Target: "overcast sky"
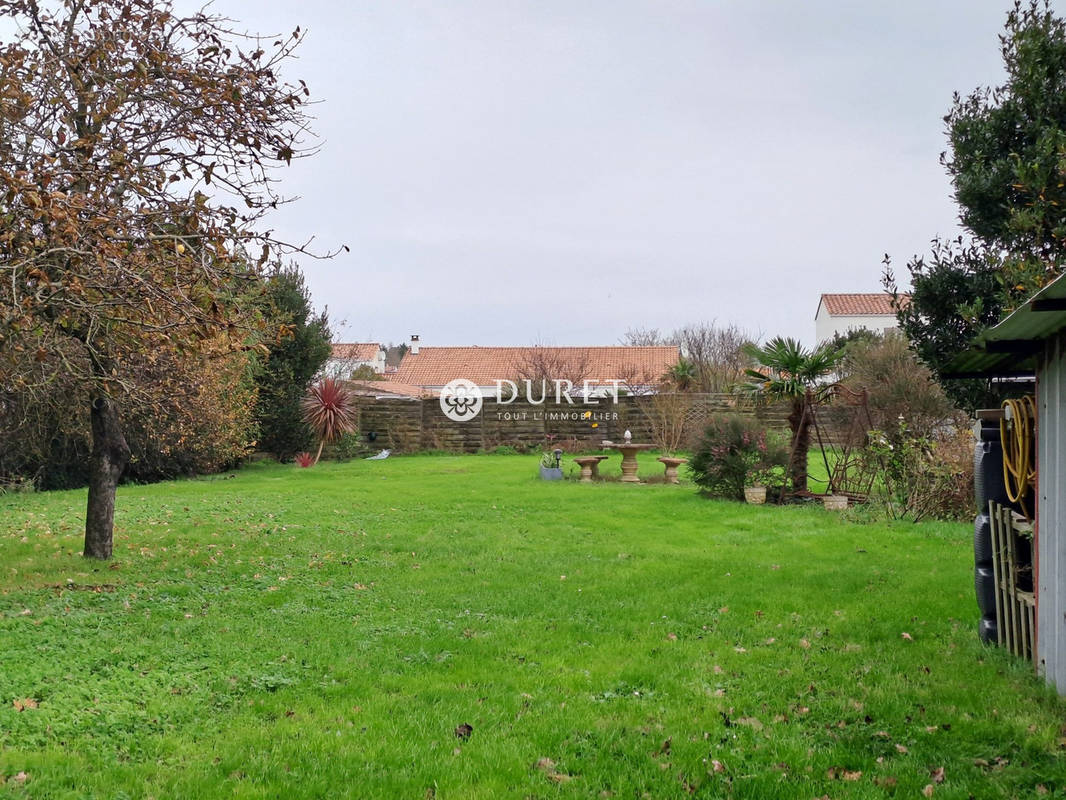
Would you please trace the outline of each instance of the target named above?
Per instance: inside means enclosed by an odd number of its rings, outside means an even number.
[[[213,6],[253,30],[274,34],[301,25],[310,35],[287,77],[306,79],[315,99],[322,153],[285,171],[282,186],[302,199],[273,218],[277,231],[294,240],[313,235],[322,250],[345,244],[352,250],[328,262],[302,261],[317,305],[327,305],[345,340],[400,341],[417,332],[425,345],[613,344],[632,326],[670,328],[698,321],[734,322],[764,335],[787,334],[813,343],[815,310],[820,293],[879,291],[880,261],[887,251],[901,272],[911,255],[925,251],[932,236],[957,234],[950,184],[937,158],[946,145],[942,122],[954,91],[1002,82],[998,38],[1010,0],[777,0],[424,0],[305,0],[299,3],[220,0]]]

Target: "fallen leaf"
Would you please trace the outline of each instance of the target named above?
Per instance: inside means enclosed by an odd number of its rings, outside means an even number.
[[[900,744],[896,744],[895,747],[898,752],[902,754],[908,754],[908,748]]]
[[[558,783],[564,783],[571,780],[572,776],[558,771],[555,762],[545,757],[540,759],[535,763],[534,768],[543,772],[549,780]]]
[[[757,718],[751,717],[743,717],[735,720],[735,724],[748,726],[756,730],[762,730],[764,726]]]
[[[862,771],[844,771],[842,775],[842,780],[852,782],[860,780],[862,775]]]
[[[945,770],[942,766],[930,770],[930,774],[935,784],[940,784],[944,782],[945,778]]]
[[[469,739],[473,731],[472,726],[466,723],[463,723],[456,727],[454,731],[455,737],[461,740],[465,740]]]
[[[724,773],[726,769],[723,763],[716,759],[712,759],[712,769],[713,773],[717,774]]]
[[[799,643],[801,647],[805,649],[809,649],[810,648],[810,644],[808,640],[806,639],[801,639]]]
[[[24,771],[20,771],[10,779],[14,782],[18,784],[25,784],[28,779],[29,779],[29,775]]]
[[[32,698],[25,698],[23,699],[17,699],[13,701],[13,706],[17,712],[21,712],[25,710],[33,710],[38,708],[38,702]]]
[[[901,635],[902,639],[909,641],[913,641],[913,637],[908,633],[904,631]]]
[[[927,797],[932,797],[934,793],[935,789],[932,784],[927,784],[922,791],[923,796]]]
[[[677,641],[678,638],[676,634],[671,632],[666,636],[667,640],[672,641]]]

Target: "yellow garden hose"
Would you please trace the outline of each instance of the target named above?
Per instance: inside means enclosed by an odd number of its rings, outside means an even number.
[[[1027,396],[1020,399],[1012,399],[1004,401],[1003,406],[1004,413],[1000,423],[1001,440],[1003,449],[1003,471],[1007,497],[1013,503],[1018,503],[1025,517],[1032,522],[1032,516],[1026,505],[1025,499],[1036,478],[1034,441],[1035,433],[1036,405],[1032,396]]]

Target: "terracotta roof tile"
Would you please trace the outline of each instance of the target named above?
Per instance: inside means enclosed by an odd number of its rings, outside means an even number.
[[[432,393],[421,387],[404,384],[389,380],[382,380],[378,381],[348,381],[347,384],[357,396],[379,396],[396,395],[413,398],[429,397]]]
[[[828,313],[833,316],[858,316],[881,315],[894,315],[895,311],[891,304],[892,297],[887,293],[867,293],[821,294],[821,302]],[[909,299],[909,295],[900,295],[904,305]]]
[[[388,380],[416,386],[442,386],[457,378],[464,378],[482,386],[492,386],[496,380],[515,379],[522,376],[523,366],[536,361],[558,367],[559,375],[547,377],[605,383],[615,380],[634,383],[650,383],[656,381],[679,360],[679,350],[676,346],[656,347],[609,346],[605,347],[474,347],[421,347],[418,354],[406,353],[396,372],[386,376]]]
[[[376,343],[334,343],[332,346],[332,358],[337,359],[371,362],[376,360],[379,352],[382,348],[380,344]]]

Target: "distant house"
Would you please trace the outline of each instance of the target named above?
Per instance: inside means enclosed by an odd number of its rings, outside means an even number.
[[[534,384],[533,397],[541,394],[541,381],[546,381],[550,391],[554,391],[554,381],[568,382],[573,388],[570,396],[584,395],[586,387],[590,396],[603,396],[617,389],[620,393],[639,394],[655,391],[663,375],[679,362],[680,352],[676,346],[656,347],[598,346],[582,347],[478,347],[421,347],[416,340],[404,356],[395,372],[386,375],[386,382],[419,387],[430,393],[438,393],[444,386],[457,379],[464,379],[477,384],[485,397],[497,397],[500,387],[505,397],[513,381],[522,392],[523,380],[530,379]]]
[[[892,306],[892,297],[887,293],[870,293],[822,294],[815,317],[816,341],[820,343],[833,338],[837,334],[843,335],[856,330],[865,329],[878,333],[898,328],[895,310]],[[909,300],[909,296],[903,295],[900,300],[905,303]]]
[[[334,378],[348,380],[353,372],[361,367],[367,367],[377,374],[384,375],[386,368],[386,351],[380,343],[334,343],[332,347],[332,353],[324,368],[325,374]]]

